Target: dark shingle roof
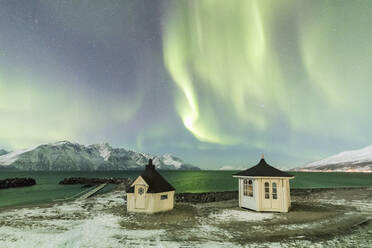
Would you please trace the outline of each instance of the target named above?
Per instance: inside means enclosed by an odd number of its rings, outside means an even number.
[[[140,176],[144,179],[149,186],[147,193],[158,193],[162,192],[173,191],[175,190],[172,185],[167,182],[156,170],[154,164],[153,166],[152,161],[150,158],[149,162],[144,171]],[[130,187],[127,191],[127,193],[134,193],[134,187]]]
[[[265,177],[293,177],[293,176],[285,172],[275,168],[266,163],[266,161],[262,158],[258,164],[246,170],[237,173],[232,175],[240,176]]]

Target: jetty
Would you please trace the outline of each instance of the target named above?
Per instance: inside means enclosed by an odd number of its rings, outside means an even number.
[[[116,184],[116,189],[127,188],[132,182],[133,181],[129,178],[93,178],[76,177],[72,177],[68,178],[65,178],[61,181],[58,183],[61,185],[74,185],[78,184],[85,185],[82,187],[90,187],[72,196],[66,198],[53,200],[56,201],[79,200],[87,199],[88,198],[95,194],[99,191],[106,187],[106,186]]]
[[[104,184],[99,185],[93,189],[83,195],[76,199],[81,200],[86,199],[88,198],[102,189],[108,184],[106,183],[102,183]]]
[[[101,190],[102,189],[108,184],[106,183],[104,183],[97,186],[92,189],[90,188],[80,192],[72,196],[66,198],[60,199],[58,199],[52,200],[56,202],[61,201],[73,200],[73,199],[77,200],[81,200],[86,199],[90,197],[94,194]]]

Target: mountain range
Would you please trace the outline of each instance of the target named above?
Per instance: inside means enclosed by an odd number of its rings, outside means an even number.
[[[0,149],[0,156],[4,155],[8,153],[6,150],[2,149]]]
[[[67,141],[62,141],[54,143],[45,144],[27,149],[10,152],[4,151],[0,158],[0,169],[7,170],[40,171],[80,171],[103,170],[142,170],[148,162],[149,159],[153,159],[153,163],[157,169],[164,170],[200,170],[198,167],[184,163],[181,159],[168,154],[160,156],[151,155],[122,148],[113,148],[107,143],[99,144],[95,144],[87,146]]]
[[[370,146],[357,150],[345,151],[340,153],[308,164],[304,166],[293,169],[295,171],[320,171],[355,172],[372,172],[372,146]]]

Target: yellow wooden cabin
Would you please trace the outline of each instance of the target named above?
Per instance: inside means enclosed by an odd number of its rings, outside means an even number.
[[[175,189],[156,171],[155,167],[152,163],[152,159],[150,159],[149,162],[144,171],[131,185],[127,192],[127,212],[134,212],[153,213],[165,211],[172,210],[174,206],[174,197]]]

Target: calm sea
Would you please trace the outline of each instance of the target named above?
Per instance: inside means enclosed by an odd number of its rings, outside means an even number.
[[[82,185],[59,185],[58,182],[67,177],[127,177],[135,179],[142,171],[111,171],[89,172],[0,172],[0,173],[0,179],[19,177],[31,177],[36,179],[37,185],[31,187],[27,187],[7,189],[0,190],[0,207],[28,205],[52,202],[53,200],[67,198],[87,189],[80,186]],[[237,171],[159,171],[175,188],[177,192],[197,192],[220,191],[226,191],[237,190],[237,179],[230,176]],[[372,173],[315,173],[293,172],[295,179],[291,180],[291,188],[313,188],[336,187],[347,187],[372,186]],[[114,186],[106,188],[106,191],[114,188]]]

